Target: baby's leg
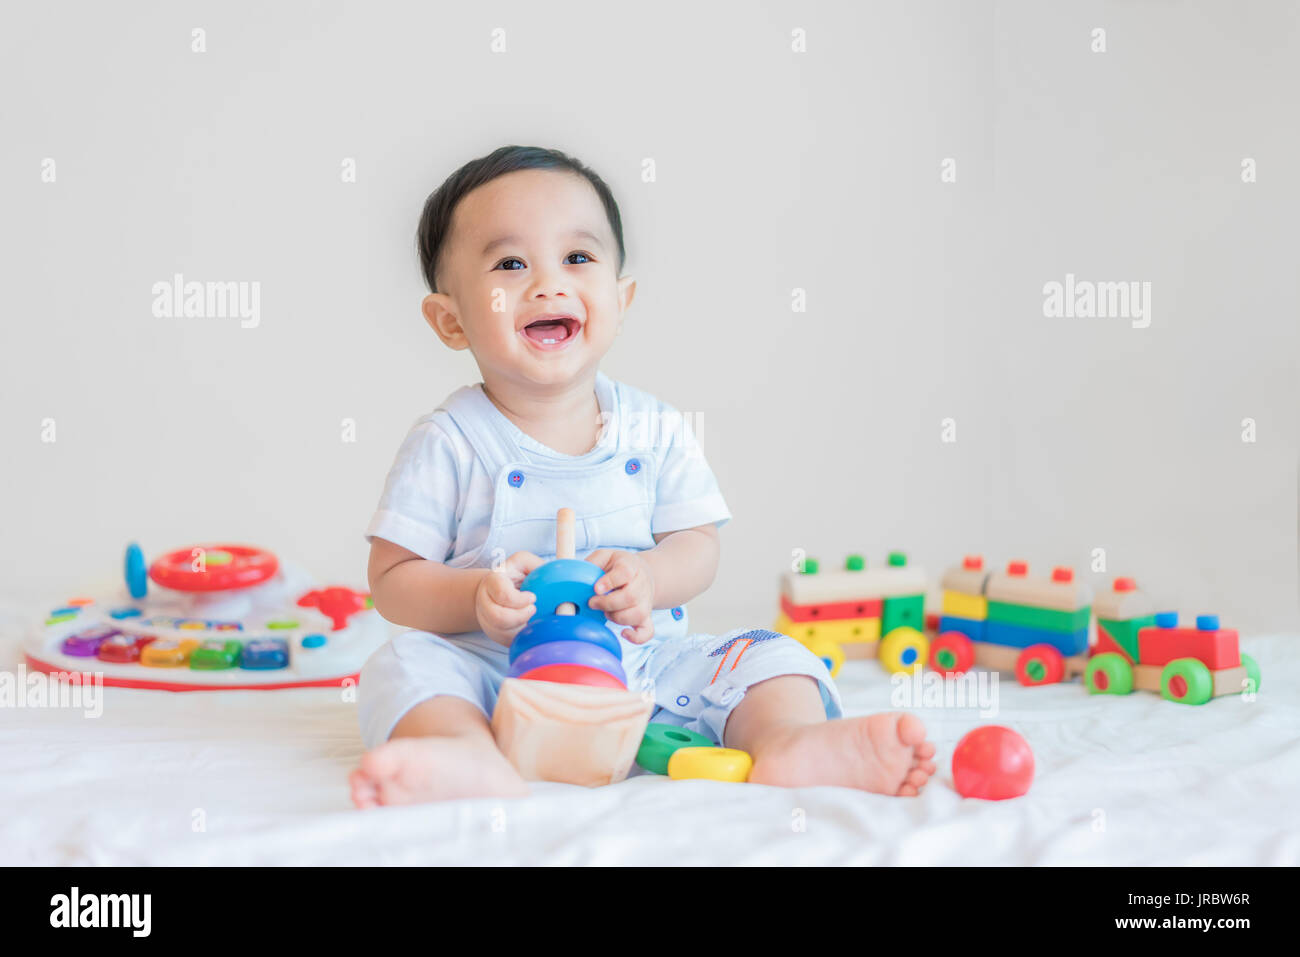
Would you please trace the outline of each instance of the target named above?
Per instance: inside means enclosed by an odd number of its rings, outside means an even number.
[[[353,801],[359,807],[485,796],[516,796],[528,793],[527,785],[496,747],[487,717],[493,710],[505,662],[504,648],[499,662],[425,632],[408,632],[394,638],[368,659],[358,682],[358,714],[363,740],[369,748],[350,778]]]
[[[655,681],[657,703],[685,726],[751,754],[755,762],[749,781],[780,786],[838,785],[891,795],[916,796],[935,770],[933,744],[925,740],[925,727],[917,717],[897,713],[828,720],[827,715],[840,715],[839,696],[822,661],[793,639],[766,629],[685,639],[693,644],[685,649],[665,647],[663,657],[647,664],[648,675]]]
[[[816,680],[805,675],[784,675],[766,679],[750,687],[727,721],[724,736],[725,745],[749,752],[755,761],[749,782],[783,786],[838,785],[889,795],[916,796],[934,772],[934,745],[926,740],[924,724],[912,715],[893,713],[827,720]]]
[[[514,797],[528,794],[528,786],[497,748],[488,721],[479,707],[461,698],[443,695],[421,702],[409,710],[395,726],[389,741],[363,754],[360,767],[351,774],[352,797],[358,807],[417,803],[450,799],[490,796]]]

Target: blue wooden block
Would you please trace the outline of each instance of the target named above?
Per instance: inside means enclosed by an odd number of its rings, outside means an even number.
[[[990,621],[986,623],[986,642],[1011,647],[1024,648],[1037,644],[1048,644],[1058,649],[1063,655],[1070,656],[1081,654],[1087,650],[1087,627],[1071,633],[1059,632]]]
[[[984,621],[955,616],[942,615],[939,622],[939,633],[952,632],[959,632],[975,642],[981,642],[989,640],[985,637],[986,631],[986,622]]]

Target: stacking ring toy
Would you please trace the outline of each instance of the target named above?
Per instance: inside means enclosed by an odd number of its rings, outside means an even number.
[[[581,665],[565,664],[556,664],[539,667],[523,673],[518,676],[521,680],[531,680],[609,688],[626,691],[626,685],[606,671]]]
[[[669,761],[673,754],[681,748],[690,747],[711,748],[715,743],[702,734],[678,726],[661,723],[649,723],[642,742],[636,756],[636,763],[645,770],[660,775],[666,774]]]
[[[753,765],[752,757],[744,751],[719,747],[682,747],[674,752],[669,760],[667,769],[669,777],[676,780],[693,779],[706,779],[730,782],[743,782],[747,780]]]
[[[602,610],[590,608],[588,601],[595,596],[593,584],[605,574],[601,568],[589,562],[570,558],[561,558],[550,561],[536,569],[526,577],[519,587],[521,591],[530,592],[536,596],[536,618],[555,614],[558,607],[567,602],[576,605],[577,616],[594,622],[604,627],[606,616]]]
[[[175,590],[189,592],[206,592],[250,587],[269,580],[278,571],[278,559],[268,551],[247,546],[231,545],[204,545],[178,549],[159,558],[149,567],[149,577],[159,585]],[[203,570],[194,570],[194,552],[200,548],[203,553]]]
[[[518,677],[529,671],[551,665],[579,665],[603,671],[617,679],[622,685],[626,686],[626,675],[619,659],[603,648],[585,641],[561,640],[538,645],[520,655],[511,666],[508,677]]]
[[[509,649],[509,660],[512,664],[519,656],[533,648],[549,642],[568,640],[584,641],[604,649],[621,660],[622,652],[618,637],[606,626],[596,624],[588,619],[570,615],[564,616],[550,615],[534,619],[517,633]]]

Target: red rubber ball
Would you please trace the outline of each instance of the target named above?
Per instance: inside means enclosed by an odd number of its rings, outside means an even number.
[[[959,742],[952,757],[952,769],[955,788],[963,797],[991,800],[1000,800],[1021,796],[1029,790],[1034,775],[1034,756],[1028,744],[1020,734],[1006,727],[991,725],[977,728],[969,732]]]

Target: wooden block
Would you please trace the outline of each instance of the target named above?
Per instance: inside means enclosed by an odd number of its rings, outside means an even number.
[[[857,601],[828,603],[809,605],[795,605],[783,594],[780,600],[782,611],[794,622],[811,622],[836,619],[880,617],[883,607],[883,599],[865,599]]]
[[[1131,661],[1136,662],[1139,657],[1138,635],[1141,629],[1153,625],[1155,621],[1154,614],[1121,621],[1114,621],[1098,615],[1097,622],[1099,642],[1103,635],[1108,637],[1117,647],[1098,650],[1113,650],[1123,654]]]
[[[1214,682],[1214,697],[1224,696],[1234,694],[1239,694],[1245,691],[1248,676],[1247,669],[1243,666],[1214,671],[1212,675]]]
[[[942,615],[938,624],[938,633],[957,632],[964,635],[974,642],[980,642],[985,640],[986,623],[982,620],[971,619],[949,615]]]
[[[786,614],[780,614],[772,630],[793,637],[805,644],[816,639],[825,639],[846,645],[854,643],[875,642],[881,637],[881,618],[844,619],[828,621],[792,621]]]
[[[841,644],[841,649],[846,659],[873,659],[878,657],[879,647],[879,641],[871,642],[858,642]]]
[[[998,622],[1043,630],[1073,633],[1087,628],[1090,618],[1090,610],[1087,606],[1072,612],[989,600],[988,604],[987,621]]]
[[[984,569],[974,570],[961,566],[957,566],[946,571],[939,582],[942,589],[970,596],[979,596],[984,594],[990,572]]]
[[[1040,607],[1072,612],[1092,605],[1093,592],[1089,585],[1081,581],[1059,582],[1050,579],[1000,573],[990,575],[985,591],[986,597],[991,601]]]
[[[924,595],[929,586],[922,568],[910,565],[901,567],[887,566],[857,571],[836,571],[811,574],[785,573],[782,580],[782,592],[794,605],[811,605],[842,602],[854,602],[867,599],[914,595]]]
[[[906,627],[922,631],[925,625],[924,617],[924,603],[925,599],[923,595],[891,597],[884,599],[881,620],[881,634],[887,635],[897,628]]]
[[[972,620],[984,620],[987,616],[987,599],[981,595],[970,594],[952,590],[944,589],[942,597],[942,614]]]
[[[1093,609],[1098,618],[1113,621],[1123,621],[1141,617],[1154,616],[1157,610],[1152,600],[1147,594],[1136,589],[1132,579],[1119,578],[1110,587],[1099,590],[1093,602]]]
[[[975,643],[975,662],[978,666],[992,670],[1014,673],[1020,654],[1024,649],[983,643]],[[1088,659],[1087,654],[1066,656],[1064,678],[1068,679],[1081,674],[1086,670]]]
[[[1150,626],[1141,629],[1138,634],[1139,661],[1143,664],[1162,666],[1177,658],[1192,657],[1204,662],[1211,671],[1240,667],[1238,632],[1234,629],[1220,629],[1206,632],[1195,628],[1162,628]]]
[[[1066,656],[1084,653],[1088,647],[1088,634],[1086,628],[1071,632],[1059,632],[997,622],[991,620],[986,622],[985,638],[989,643],[1008,646],[1022,649],[1037,644],[1049,644]]]
[[[507,679],[502,683],[491,725],[499,748],[526,780],[556,781],[592,787],[624,780],[640,746],[653,706],[652,698],[630,691],[538,681]]]

